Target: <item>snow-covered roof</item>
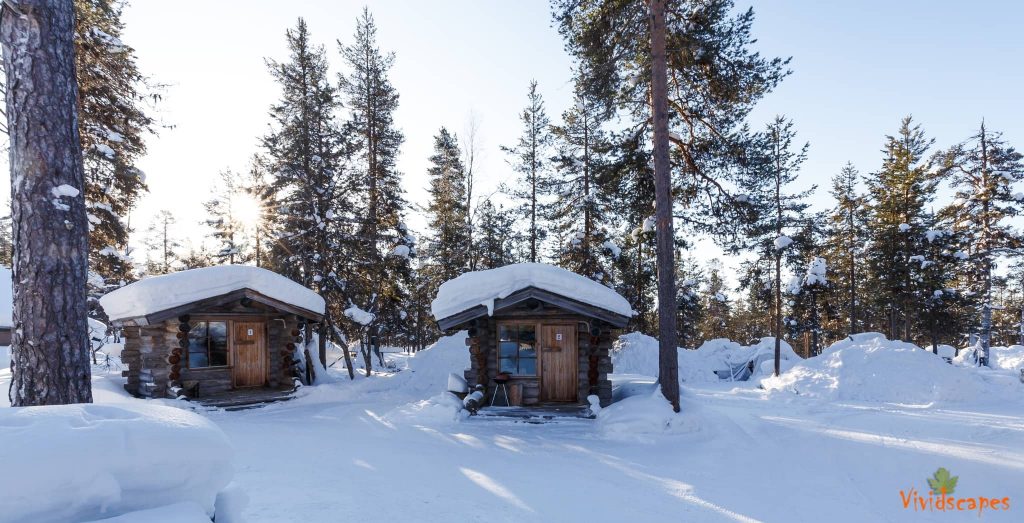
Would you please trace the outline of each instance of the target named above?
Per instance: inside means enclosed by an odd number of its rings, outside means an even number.
[[[146,278],[111,292],[100,298],[100,304],[112,321],[142,317],[205,299],[223,295],[240,290],[247,289],[284,303],[318,314],[324,314],[325,304],[323,298],[313,291],[285,277],[271,271],[253,266],[225,265],[190,270]]]
[[[12,318],[13,304],[13,293],[12,270],[0,265],[0,328],[10,328],[13,324]]]
[[[634,313],[629,303],[613,290],[599,283],[567,270],[550,265],[537,263],[523,263],[510,265],[494,269],[466,273],[441,285],[431,307],[435,320],[440,320],[481,305],[486,306],[488,314],[493,314],[495,300],[504,298],[520,290],[532,287],[555,294],[626,317],[631,317]]]

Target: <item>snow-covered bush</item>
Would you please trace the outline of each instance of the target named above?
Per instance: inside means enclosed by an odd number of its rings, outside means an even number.
[[[208,516],[213,516],[217,494],[228,485],[233,473],[232,464],[233,452],[226,435],[212,422],[190,411],[140,402],[116,406],[91,404],[0,409],[0,460],[6,472],[0,475],[0,521],[30,521],[37,523],[91,520],[182,503],[193,505]]]
[[[827,348],[819,356],[805,360],[777,377],[767,377],[760,382],[766,390],[831,400],[845,400],[924,404],[935,402],[968,402],[990,397],[1003,397],[1014,392],[1006,388],[1005,380],[991,382],[977,372],[948,364],[940,357],[913,344],[885,339],[884,335],[876,333],[855,334]]]

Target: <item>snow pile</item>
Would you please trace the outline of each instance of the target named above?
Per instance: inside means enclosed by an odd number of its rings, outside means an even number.
[[[709,340],[695,350],[679,349],[679,378],[682,383],[716,382],[723,379],[736,381],[773,373],[774,338],[764,338],[759,342],[748,347],[726,339]],[[620,336],[611,351],[614,373],[619,374],[636,374],[650,376],[658,376],[658,339],[635,332]],[[784,340],[781,344],[781,368],[788,368],[801,359]]]
[[[320,296],[311,290],[285,277],[262,268],[238,265],[227,265],[188,270],[165,275],[146,278],[111,292],[100,299],[100,304],[112,321],[138,317],[162,311],[207,298],[218,296],[242,289],[249,289],[275,299],[321,315],[325,309],[325,302]]]
[[[463,407],[463,401],[451,392],[443,392],[425,400],[414,402],[398,407],[385,415],[384,419],[392,422],[403,423],[431,425],[454,422],[468,417],[469,413]]]
[[[782,250],[790,246],[793,242],[792,238],[784,235],[777,237],[774,241],[774,245],[776,250]]]
[[[1004,396],[1014,392],[972,370],[949,365],[941,357],[910,343],[887,340],[884,335],[875,332],[854,335],[829,347],[818,356],[805,360],[777,377],[769,377],[761,381],[762,387],[770,391],[784,391],[806,396],[830,400],[848,400],[913,404],[926,404],[934,402],[962,402],[978,400],[988,396]]]
[[[1024,346],[1020,345],[1013,345],[1008,347],[990,347],[990,362],[992,367],[1000,369],[1018,371],[1024,368]]]
[[[605,438],[617,440],[628,440],[643,439],[647,436],[667,435],[692,432],[697,430],[698,425],[689,413],[677,413],[672,410],[672,406],[663,396],[657,384],[653,384],[641,393],[618,401],[596,412],[598,430]]]
[[[397,423],[428,424],[452,422],[465,417],[462,400],[448,390],[452,385],[452,373],[460,373],[469,366],[469,352],[465,342],[467,332],[461,331],[455,335],[443,337],[434,344],[408,358],[406,368],[396,374],[392,379],[405,381],[394,384],[405,394],[418,398],[429,397],[425,400],[419,400],[397,407],[384,416],[388,421]]]
[[[507,297],[517,291],[530,287],[541,289],[625,316],[630,317],[634,314],[628,302],[613,290],[599,283],[564,269],[546,264],[532,263],[510,265],[494,269],[466,273],[441,285],[431,307],[434,318],[440,320],[480,305],[487,306],[488,314],[492,314],[495,300]]]
[[[179,503],[196,504],[206,515],[213,515],[217,494],[228,485],[232,475],[232,448],[225,434],[210,421],[194,413],[177,408],[136,403],[115,406],[88,404],[0,409],[0,461],[6,470],[18,473],[0,475],[0,521],[31,521],[38,523],[65,521],[85,521]]]

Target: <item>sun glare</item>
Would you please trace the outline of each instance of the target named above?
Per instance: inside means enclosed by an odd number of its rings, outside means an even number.
[[[233,212],[237,221],[245,227],[256,227],[262,219],[263,209],[260,201],[250,194],[246,193],[238,193],[233,206]]]

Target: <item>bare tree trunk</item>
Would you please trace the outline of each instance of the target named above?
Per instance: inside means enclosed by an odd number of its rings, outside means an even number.
[[[5,3],[0,14],[0,32],[7,83],[6,102],[10,147],[13,236],[13,290],[14,294],[12,356],[12,379],[9,394],[13,406],[47,405],[92,402],[86,291],[88,230],[84,202],[84,176],[77,116],[78,85],[75,75],[73,38],[74,16],[72,0],[23,0]]]
[[[655,213],[656,228],[658,292],[659,302],[659,381],[662,393],[676,412],[680,410],[676,321],[677,311],[674,262],[671,182],[669,155],[666,47],[665,0],[650,0],[650,14],[652,73],[652,103],[654,130],[653,154],[655,173],[656,206]]]
[[[775,316],[773,329],[774,331],[774,376],[778,376],[780,371],[782,323],[781,308],[782,304],[781,293],[781,253],[776,253],[774,263],[774,270],[775,274],[774,283],[774,310]]]

